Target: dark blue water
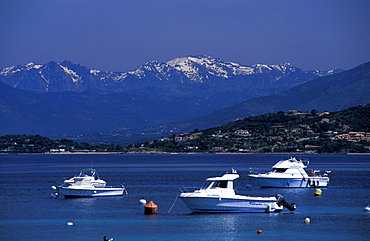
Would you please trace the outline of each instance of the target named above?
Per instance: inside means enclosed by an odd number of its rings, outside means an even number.
[[[331,170],[331,187],[323,189],[322,197],[313,196],[315,189],[278,189],[254,187],[247,189],[243,186],[250,181],[247,176],[250,166],[267,172],[278,160],[289,157],[286,155],[0,155],[0,240],[103,240],[103,236],[112,237],[116,240],[370,240],[370,212],[364,212],[363,208],[370,202],[370,155],[304,155],[296,157],[309,159],[311,169]],[[288,202],[296,202],[297,210],[292,213],[285,209],[282,213],[275,214],[259,213],[224,214],[191,214],[181,200],[177,200],[172,210],[168,213],[178,194],[180,187],[200,187],[207,177],[219,176],[232,169],[236,169],[241,177],[236,183],[237,193],[259,196],[273,196],[278,193],[284,195]],[[52,192],[51,186],[75,175],[82,169],[91,167],[96,168],[101,178],[107,181],[109,185],[118,185],[125,182],[129,194],[122,197],[81,198],[71,199],[53,199],[49,197]],[[139,205],[139,200],[143,197],[148,201],[152,200],[159,206],[158,214],[153,216],[144,215],[144,207]],[[303,223],[306,217],[312,219],[310,224]],[[73,226],[66,225],[70,219],[74,222]],[[263,230],[262,234],[255,233],[259,229]]]

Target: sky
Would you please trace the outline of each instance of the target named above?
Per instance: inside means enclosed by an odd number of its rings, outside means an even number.
[[[370,0],[207,0],[48,0],[2,0],[0,4],[0,68],[32,62],[43,64],[53,61],[59,62],[66,60],[91,68],[102,70],[123,72],[132,70],[152,60],[166,62],[175,58],[207,54],[213,57],[245,65],[290,63],[304,70],[328,70],[334,68],[350,69],[370,60]]]

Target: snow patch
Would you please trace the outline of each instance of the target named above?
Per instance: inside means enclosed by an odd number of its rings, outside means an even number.
[[[124,79],[128,77],[128,73],[121,73],[121,74],[111,78],[114,79],[112,80],[119,82],[123,81]]]
[[[90,69],[90,74],[97,75],[101,73],[101,71],[96,69]]]
[[[39,69],[43,66],[42,65],[38,65],[32,62],[31,62],[27,64],[26,64],[21,67],[14,66],[3,68],[0,73],[0,74],[5,76],[10,75],[12,75],[18,72],[23,71],[27,71],[33,69]]]
[[[1,72],[0,73],[0,74],[5,76],[13,74],[21,70],[19,69],[14,70],[15,66],[13,66],[9,67],[3,68]]]
[[[39,71],[40,76],[44,79],[44,80],[48,85],[50,82],[50,80],[47,80],[42,73],[42,71]]]
[[[250,75],[254,73],[254,69],[250,67],[246,66],[242,66],[236,63],[230,62],[224,62],[219,59],[216,59],[206,55],[195,57],[187,57],[177,58],[173,60],[167,62],[168,65],[174,68],[179,71],[183,72],[187,77],[194,81],[198,80],[202,80],[204,78],[209,78],[209,75],[225,78],[226,79],[236,75]],[[200,66],[204,67],[208,74],[201,76],[199,74],[199,68]]]
[[[66,73],[69,75],[70,75],[71,78],[74,83],[78,83],[81,79],[81,78],[77,73],[72,70],[67,68],[68,67],[62,66],[60,63],[59,65],[65,72]]]

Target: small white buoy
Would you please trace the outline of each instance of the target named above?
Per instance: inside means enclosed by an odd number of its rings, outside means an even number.
[[[148,202],[143,198],[141,199],[140,199],[139,203],[142,205],[144,205]]]
[[[310,218],[306,217],[308,218],[305,218],[304,222],[306,223],[310,223]]]
[[[73,220],[69,220],[67,223],[68,226],[71,226],[75,224],[71,221]]]

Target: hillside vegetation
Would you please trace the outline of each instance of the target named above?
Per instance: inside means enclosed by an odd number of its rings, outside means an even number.
[[[125,146],[110,144],[91,145],[85,142],[81,143],[66,139],[54,140],[38,135],[8,135],[0,137],[0,153],[39,153],[62,152],[152,152],[172,152],[185,153],[192,152],[213,153],[220,152],[243,153],[268,153],[291,152],[316,153],[370,153],[370,104],[363,106],[352,107],[345,110],[331,113],[327,112],[318,112],[314,109],[309,112],[301,112],[294,110],[287,112],[279,112],[245,118],[222,126],[203,130],[195,130],[191,133],[185,133],[147,142],[137,143]]]
[[[275,114],[268,114],[250,117],[218,127],[207,129],[202,131],[194,130],[194,132],[177,136],[176,135],[151,142],[141,143],[136,144],[137,148],[157,150],[168,152],[236,152],[259,153],[294,152],[317,153],[336,153],[359,152],[369,152],[370,146],[370,103],[365,106],[352,107],[346,110],[332,113],[326,112],[319,113],[315,109],[308,113],[296,111],[290,111],[286,113],[281,111]]]

